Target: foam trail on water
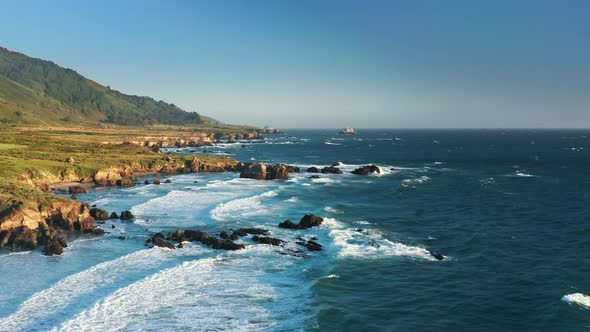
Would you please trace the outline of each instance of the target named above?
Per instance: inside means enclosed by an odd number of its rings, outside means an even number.
[[[25,301],[21,305],[15,313],[5,318],[0,320],[0,331],[24,331],[32,329],[47,330],[52,327],[52,321],[45,319],[61,312],[69,306],[75,304],[79,307],[83,302],[92,301],[100,296],[100,290],[121,282],[125,282],[129,274],[161,266],[162,261],[170,257],[170,251],[162,249],[156,248],[152,249],[146,249],[106,262],[96,265],[91,268],[65,278],[48,288],[33,295]]]
[[[573,294],[568,294],[562,297],[562,301],[572,304],[576,304],[586,309],[590,309],[590,296],[585,295],[581,293],[571,293]]]
[[[405,256],[421,258],[429,260],[435,260],[426,249],[414,246],[411,246],[385,239],[379,231],[361,230],[350,228],[346,228],[336,220],[331,218],[325,218],[325,223],[331,228],[330,235],[333,239],[333,246],[338,248],[338,256],[342,258],[344,257],[359,258],[376,258],[394,256]]]
[[[307,317],[302,309],[307,301],[309,289],[298,282],[298,276],[291,270],[283,270],[290,267],[284,259],[272,265],[273,275],[268,275],[268,260],[277,254],[273,252],[272,257],[263,253],[269,249],[267,245],[259,249],[248,249],[238,253],[221,254],[215,257],[185,262],[178,266],[164,270],[117,291],[62,325],[59,331],[107,331],[115,328],[123,330],[200,330],[231,331],[294,330],[301,329]]]
[[[246,217],[264,214],[269,212],[270,210],[264,207],[262,203],[265,199],[279,195],[276,191],[271,190],[262,194],[230,201],[218,204],[210,213],[215,220],[223,221],[238,217]]]

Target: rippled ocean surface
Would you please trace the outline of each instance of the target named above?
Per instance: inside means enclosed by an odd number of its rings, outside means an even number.
[[[298,330],[353,331],[582,331],[590,329],[590,131],[510,130],[362,130],[355,136],[338,136],[336,130],[287,130],[285,135],[268,135],[265,144],[246,142],[180,150],[184,153],[228,155],[242,161],[282,162],[304,168],[342,162],[345,175],[320,175],[321,179],[309,179],[310,173],[291,174],[288,181],[262,181],[239,179],[239,173],[170,175],[171,184],[137,186],[129,188],[98,188],[78,198],[110,211],[130,210],[138,217],[134,223],[110,222],[100,226],[110,233],[102,237],[82,236],[71,240],[62,257],[45,257],[39,251],[0,254],[0,331],[76,331],[137,330],[286,331]],[[213,250],[196,242],[174,251],[143,246],[146,239],[155,232],[191,228],[215,233],[238,227],[262,227],[289,243],[282,247],[273,247],[242,238],[247,250],[231,252]],[[307,230],[278,229],[277,224],[289,218],[296,222],[307,212],[327,218],[320,227]],[[325,250],[291,256],[297,237],[316,238]],[[377,164],[383,172],[379,175],[359,176],[348,173],[360,165]],[[436,261],[426,250],[433,250],[447,257],[442,261]]]

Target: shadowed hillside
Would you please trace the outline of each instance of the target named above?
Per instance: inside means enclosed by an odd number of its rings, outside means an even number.
[[[208,118],[203,118],[197,113],[185,111],[172,104],[146,97],[127,95],[99,84],[84,77],[73,70],[61,67],[52,62],[34,58],[0,47],[0,123],[37,125],[50,124],[92,124],[105,123],[136,126],[156,124],[181,125],[196,125],[208,122]]]

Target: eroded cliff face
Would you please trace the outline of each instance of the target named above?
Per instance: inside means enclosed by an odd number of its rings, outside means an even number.
[[[20,250],[33,249],[42,245],[46,246],[45,254],[60,254],[63,247],[67,246],[65,239],[67,232],[93,232],[96,221],[90,215],[90,209],[87,204],[54,196],[48,196],[41,200],[34,200],[26,202],[16,202],[10,207],[2,212],[3,216],[0,220],[0,247],[8,247],[14,250]]]
[[[84,177],[73,172],[66,174],[56,174],[46,171],[35,172],[35,177],[24,175],[20,178],[22,185],[30,188],[30,194],[25,194],[20,196],[32,198],[0,202],[0,208],[0,247],[8,247],[14,250],[24,250],[45,246],[44,252],[49,255],[60,254],[66,245],[66,235],[73,233],[94,232],[95,226],[95,220],[90,213],[90,207],[86,204],[51,194],[49,188],[53,184],[73,182],[85,182],[89,185],[110,186],[118,186],[135,185],[134,173],[143,172],[171,174],[203,172],[216,172],[235,171],[238,162],[230,159],[206,162],[197,157],[177,160],[167,155],[156,155],[153,161],[144,165],[135,162],[129,165],[116,165],[95,171],[90,177]]]

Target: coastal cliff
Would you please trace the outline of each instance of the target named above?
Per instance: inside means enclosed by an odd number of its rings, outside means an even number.
[[[181,144],[200,144],[226,138],[244,137],[253,139],[261,137],[255,132],[217,134],[213,132],[185,135],[152,136],[127,137],[118,141],[112,140],[107,144],[97,140],[100,136],[81,135],[77,130],[65,133],[25,130],[0,133],[0,246],[16,250],[26,250],[45,245],[45,254],[59,254],[67,244],[66,239],[68,235],[84,233],[102,233],[95,229],[95,221],[88,205],[68,198],[56,196],[55,192],[75,194],[83,192],[90,186],[135,186],[138,177],[147,174],[179,174],[184,173],[237,171],[238,162],[227,157],[200,155],[161,154],[159,147]]]

